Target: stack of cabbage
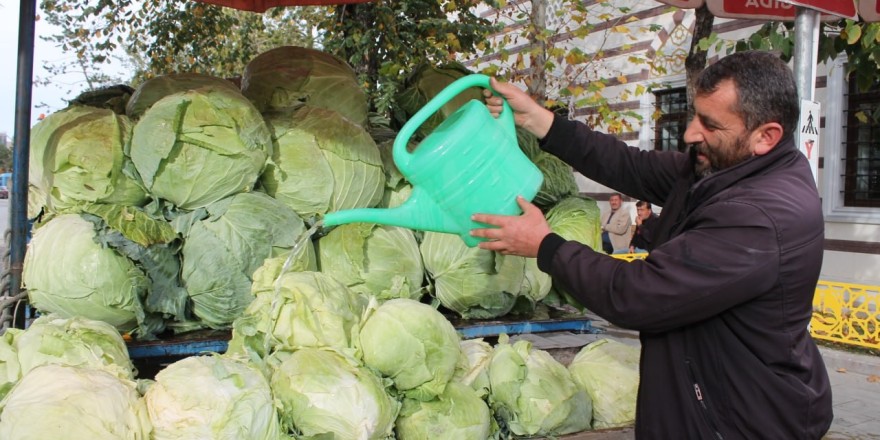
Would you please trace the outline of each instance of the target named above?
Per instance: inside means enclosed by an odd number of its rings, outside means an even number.
[[[481,340],[461,340],[449,321],[433,307],[410,299],[393,299],[377,305],[375,298],[356,293],[318,272],[295,272],[282,276],[283,301],[252,306],[247,317],[240,318],[228,353],[186,357],[165,367],[152,378],[137,378],[120,333],[103,321],[43,315],[26,330],[9,329],[0,340],[0,439],[66,438],[71,440],[231,438],[242,440],[318,439],[446,439],[469,440],[557,436],[598,427],[590,422],[601,413],[604,422],[632,423],[621,418],[633,413],[638,376],[623,376],[614,384],[602,383],[622,369],[616,360],[605,362],[590,345],[577,356],[584,360],[567,367],[523,339],[511,344],[504,335],[495,347]],[[238,324],[248,317],[269,317],[277,314],[287,320],[265,320],[243,337]],[[607,394],[613,385],[623,391],[620,395]],[[268,265],[257,272],[277,270]]]
[[[512,312],[528,316],[540,301],[559,304],[570,297],[552,286],[549,276],[538,270],[535,261],[466,247],[457,236],[372,224],[348,224],[297,242],[327,212],[356,208],[394,206],[407,198],[411,188],[390,159],[391,128],[368,121],[366,97],[349,66],[334,56],[308,48],[281,47],[257,56],[244,70],[240,88],[230,81],[200,74],[176,74],[154,78],[141,84],[127,100],[123,115],[90,100],[91,106],[75,105],[47,117],[33,128],[30,151],[29,216],[36,221],[32,242],[25,258],[23,280],[32,305],[43,312],[101,320],[140,338],[150,338],[168,329],[179,332],[202,328],[228,329],[255,299],[252,287],[255,270],[269,260],[288,265],[285,271],[320,271],[353,291],[385,301],[400,298],[432,302],[464,318],[496,318]],[[599,241],[598,209],[594,201],[577,197],[573,174],[561,161],[540,151],[534,137],[520,132],[520,144],[546,174],[545,185],[536,199],[557,232],[596,247]],[[469,72],[461,66],[420,69],[410,77],[394,117],[407,118],[450,82]],[[110,99],[116,109],[127,94]],[[444,117],[456,109],[447,105]]]

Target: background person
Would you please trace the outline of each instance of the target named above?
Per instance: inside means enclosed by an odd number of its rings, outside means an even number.
[[[537,258],[539,268],[549,273],[586,307],[616,325],[639,331],[642,350],[635,430],[638,439],[821,439],[833,420],[830,382],[821,355],[807,330],[823,255],[824,224],[819,197],[807,159],[795,147],[794,136],[799,114],[799,102],[792,72],[776,55],[760,52],[740,52],[723,58],[706,68],[695,81],[694,117],[684,134],[690,153],[639,150],[577,122],[556,117],[515,86],[493,81],[491,87],[507,99],[517,123],[541,139],[541,147],[566,161],[585,176],[604,185],[664,207],[655,231],[654,248],[646,259],[627,262],[598,253],[587,246],[552,233],[540,210],[520,197],[521,216],[474,215],[474,220],[496,227],[473,229],[472,235],[489,239],[479,247],[503,253]],[[489,96],[486,103],[493,114],[501,113],[501,99]]]
[[[618,193],[610,195],[609,202],[610,209],[602,213],[600,220],[601,221],[603,250],[608,254],[617,253],[626,253],[629,246],[632,221],[629,212],[622,208],[622,195]]]
[[[630,242],[629,253],[644,253],[648,252],[653,248],[652,244],[653,238],[653,232],[652,228],[655,227],[658,216],[652,210],[651,203],[641,200],[636,203],[636,218],[635,222],[636,226],[633,236]]]

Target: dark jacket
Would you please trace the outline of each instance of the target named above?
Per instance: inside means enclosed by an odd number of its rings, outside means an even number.
[[[823,360],[807,329],[812,309],[811,303],[822,264],[824,225],[818,194],[807,160],[796,149],[791,138],[786,138],[766,155],[756,157],[697,181],[693,172],[693,158],[678,152],[641,151],[577,123],[557,118],[541,146],[589,178],[621,192],[663,207],[657,227],[653,252],[644,260],[628,262],[610,257],[551,233],[541,244],[537,264],[589,309],[619,326],[640,331],[642,347],[636,433],[639,439],[820,439],[832,422],[831,391]]]
[[[634,233],[630,242],[630,246],[633,247],[644,250],[649,251],[653,249],[653,232],[657,225],[658,217],[653,211],[646,219],[642,220],[641,224],[637,225]]]

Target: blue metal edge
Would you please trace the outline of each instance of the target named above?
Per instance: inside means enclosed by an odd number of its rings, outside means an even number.
[[[580,318],[578,319],[571,319],[540,321],[525,321],[505,323],[496,322],[489,324],[480,324],[459,326],[456,330],[463,339],[494,337],[504,334],[512,335],[564,331],[570,331],[580,333],[597,333],[601,331],[593,328],[589,319]],[[208,339],[206,340],[179,342],[157,343],[128,346],[129,356],[133,359],[142,359],[162,357],[180,357],[211,353],[224,353],[228,347],[228,340],[220,339]]]

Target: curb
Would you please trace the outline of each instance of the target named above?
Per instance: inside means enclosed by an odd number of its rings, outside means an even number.
[[[843,369],[847,372],[856,373],[867,375],[880,375],[880,356],[874,356],[849,352],[827,348],[820,346],[819,350],[829,372],[837,371]]]

